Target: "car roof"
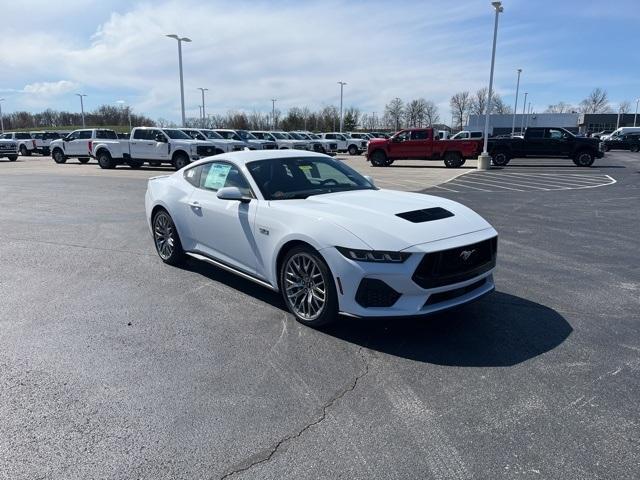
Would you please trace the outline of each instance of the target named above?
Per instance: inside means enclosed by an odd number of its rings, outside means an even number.
[[[253,161],[286,158],[312,157],[323,158],[333,158],[327,155],[319,153],[307,151],[297,150],[248,150],[220,154],[193,162],[189,166],[193,166],[212,161],[223,160],[230,161],[238,165],[243,165]]]

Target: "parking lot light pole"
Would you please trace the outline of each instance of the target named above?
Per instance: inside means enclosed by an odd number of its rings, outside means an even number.
[[[524,95],[523,109],[522,111],[521,126],[520,133],[522,134],[524,131],[525,110],[526,109],[527,99],[528,92],[525,92]]]
[[[636,127],[636,122],[638,110],[638,105],[640,101],[640,99],[639,97],[636,101],[636,107],[634,117],[634,127]],[[1,107],[0,109],[0,118],[1,116]],[[1,99],[0,99],[1,102],[3,100]]]
[[[2,102],[6,100],[4,98],[0,98],[0,133],[4,134],[4,126],[2,114]]]
[[[208,91],[208,88],[197,87],[200,91],[201,89],[202,97],[202,113],[201,117],[202,123],[202,128],[204,128],[205,124],[205,120],[206,116],[205,111],[205,91]]]
[[[339,132],[342,133],[343,129],[343,87],[348,84],[347,83],[342,81],[338,81],[340,82],[336,82],[340,85],[340,119]]]
[[[83,104],[83,97],[84,97],[88,96],[86,94],[82,94],[76,93],[75,95],[79,96],[80,98],[81,109],[82,123],[83,128],[85,128],[85,118]]]
[[[271,130],[274,131],[275,129],[275,102],[278,100],[274,98],[275,99],[271,99],[272,103],[272,121]]]
[[[182,42],[191,42],[192,40],[187,37],[180,37],[175,34],[168,34],[167,37],[172,38],[177,40],[178,44],[179,73],[180,83],[181,107],[182,126],[185,126],[185,115],[184,92],[183,77],[182,54]]]
[[[515,101],[513,117],[512,122],[512,128],[511,135],[513,138],[515,130],[515,125],[517,110],[518,101],[519,87],[520,77],[522,70],[521,68],[517,69],[517,81]]]
[[[490,167],[491,158],[488,153],[488,141],[489,119],[492,105],[491,105],[493,90],[493,80],[495,61],[495,57],[497,37],[499,14],[504,11],[500,1],[495,1],[491,3],[495,10],[495,17],[493,39],[491,64],[489,85],[485,116],[483,151],[478,158],[477,165],[477,170],[488,170]]]

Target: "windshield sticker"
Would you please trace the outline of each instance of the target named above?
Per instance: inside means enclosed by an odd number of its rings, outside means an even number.
[[[210,189],[217,190],[223,187],[226,181],[229,172],[232,166],[228,164],[219,164],[215,163],[211,165],[211,166],[205,180],[204,187]]]

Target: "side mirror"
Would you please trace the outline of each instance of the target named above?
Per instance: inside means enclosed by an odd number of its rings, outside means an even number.
[[[243,203],[248,203],[251,199],[248,197],[244,196],[238,187],[223,187],[217,191],[217,198],[225,200],[239,201]]]
[[[165,136],[159,133],[155,135],[155,138],[156,142],[165,143],[167,141]]]
[[[391,137],[392,142],[397,143],[401,142],[400,141],[400,138],[397,136],[393,136],[395,137]]]
[[[63,136],[62,141],[65,142],[69,141],[69,138],[68,137],[64,137]]]
[[[375,183],[373,177],[365,175],[364,178],[370,183],[375,186]]]

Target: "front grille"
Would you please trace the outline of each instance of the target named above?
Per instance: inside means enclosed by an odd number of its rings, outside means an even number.
[[[277,145],[274,143],[263,144],[263,149],[267,149],[272,150],[277,149]]]
[[[374,307],[391,307],[400,298],[401,294],[396,291],[391,287],[381,280],[375,279],[364,278],[361,282],[357,291],[355,299],[358,304],[365,308]]]
[[[457,298],[475,290],[481,287],[488,281],[485,277],[484,279],[467,286],[444,292],[437,293],[430,295],[424,306],[428,306],[443,302]]]
[[[433,288],[456,283],[471,279],[495,267],[497,250],[497,236],[484,241],[470,245],[426,254],[418,266],[412,277],[414,282],[424,289]]]
[[[17,150],[17,145],[14,143],[0,143],[0,151],[5,152],[16,152]]]
[[[215,154],[216,150],[217,149],[213,146],[199,145],[197,147],[197,154],[202,157],[211,156]]]
[[[316,152],[323,152],[324,150],[322,146],[322,144],[318,143],[313,143],[313,150]]]

